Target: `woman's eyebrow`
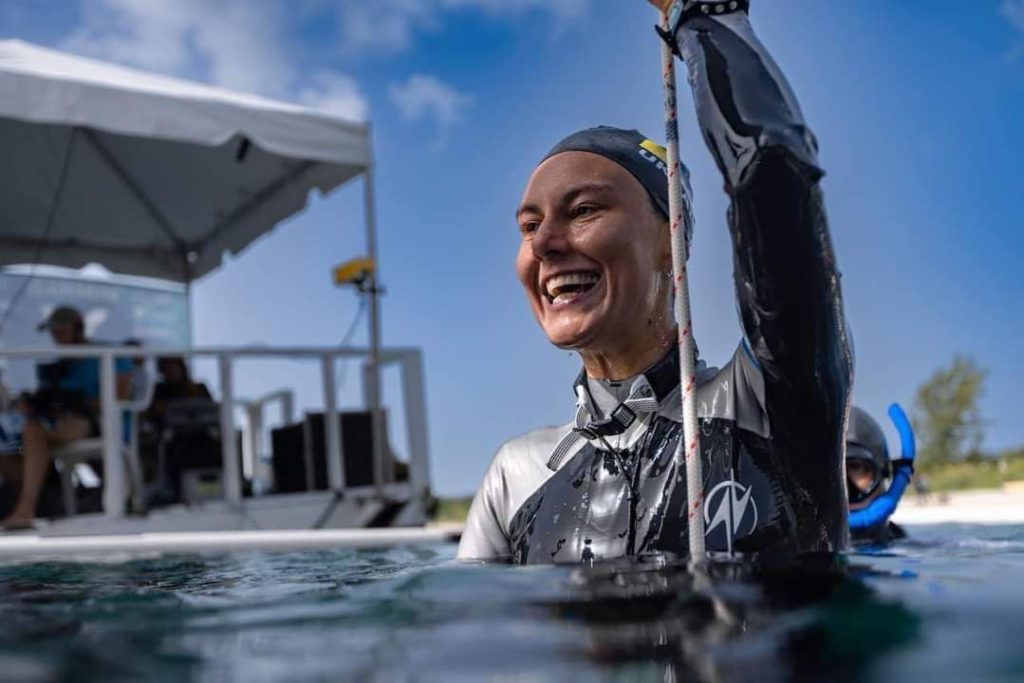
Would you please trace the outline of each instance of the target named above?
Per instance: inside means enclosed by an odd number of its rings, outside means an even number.
[[[605,195],[612,193],[615,189],[614,183],[600,182],[586,182],[572,187],[564,193],[561,199],[561,204],[566,205],[570,204],[576,200],[581,195],[589,193]]]
[[[564,192],[559,202],[563,206],[569,205],[577,199],[580,195],[588,193],[601,194],[608,194],[613,192],[616,188],[615,184],[606,182],[586,182],[580,184],[574,185]],[[533,203],[528,203],[520,206],[516,213],[516,218],[519,219],[523,213],[542,213],[540,206]]]
[[[527,213],[532,213],[537,214],[541,213],[540,207],[535,204],[523,204],[517,209],[516,213],[516,217],[517,221],[521,218],[522,214]]]

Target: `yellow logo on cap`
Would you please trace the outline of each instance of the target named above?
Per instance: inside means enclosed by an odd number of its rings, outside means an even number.
[[[666,148],[656,143],[649,139],[646,139],[639,145],[644,149],[656,156],[662,163],[667,163],[667,153]]]
[[[664,173],[667,174],[667,151],[664,147],[646,138],[640,145],[639,155],[649,162],[653,164]]]

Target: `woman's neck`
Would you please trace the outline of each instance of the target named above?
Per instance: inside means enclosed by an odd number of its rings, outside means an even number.
[[[615,381],[624,380],[640,374],[663,357],[674,341],[675,337],[674,327],[655,332],[651,331],[627,345],[613,349],[594,350],[590,349],[581,349],[580,354],[587,376],[594,379],[605,379]]]

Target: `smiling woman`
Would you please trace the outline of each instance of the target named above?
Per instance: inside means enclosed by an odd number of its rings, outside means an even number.
[[[592,378],[621,379],[636,374],[660,359],[674,337],[671,315],[671,269],[667,219],[657,212],[640,182],[621,166],[596,152],[570,151],[551,156],[539,166],[529,181],[518,216],[523,236],[516,262],[517,272],[537,320],[553,345],[579,351]],[[602,130],[607,136],[644,139],[639,134]]]
[[[852,371],[837,272],[820,193],[815,144],[786,81],[754,35],[743,11],[746,3],[705,3],[686,1],[668,38],[688,63],[701,128],[716,159],[732,202],[729,219],[733,242],[737,294],[745,338],[725,367],[716,370],[697,363],[697,399],[704,478],[701,509],[688,506],[685,478],[675,457],[681,437],[679,360],[673,316],[666,166],[662,148],[635,131],[604,127],[575,132],[556,146],[530,176],[517,216],[522,236],[516,260],[517,274],[537,320],[552,344],[579,352],[584,368],[575,384],[576,416],[567,426],[539,429],[510,441],[499,450],[472,505],[458,554],[464,559],[511,559],[519,563],[574,562],[653,552],[688,553],[688,516],[704,515],[708,551],[830,552],[844,548],[848,534],[842,472],[843,435]]]

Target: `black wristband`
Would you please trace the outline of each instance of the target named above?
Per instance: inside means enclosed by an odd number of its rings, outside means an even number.
[[[682,56],[675,38],[679,28],[689,21],[697,17],[720,16],[737,12],[749,12],[749,0],[724,0],[722,1],[712,1],[698,2],[679,12],[674,19],[670,16],[670,24],[667,31],[663,30],[660,26],[656,26],[656,31],[677,56]]]
[[[901,468],[908,468],[913,474],[914,470],[914,459],[901,458],[899,459],[895,459],[891,461],[893,466],[894,470]]]

